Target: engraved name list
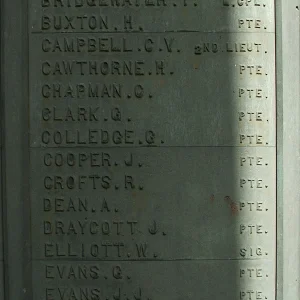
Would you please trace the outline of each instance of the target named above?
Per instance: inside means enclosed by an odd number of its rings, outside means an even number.
[[[266,0],[31,0],[29,28],[30,65],[30,185],[34,300],[104,300],[223,299],[250,300],[275,299],[276,210],[275,179],[276,150],[274,2]]]

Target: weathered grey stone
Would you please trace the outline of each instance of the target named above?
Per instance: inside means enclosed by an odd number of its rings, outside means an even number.
[[[299,210],[299,114],[299,80],[300,68],[299,61],[299,8],[300,2],[297,0],[293,0],[288,2],[282,1],[277,1],[277,26],[276,30],[277,34],[277,97],[278,137],[277,162],[278,166],[277,185],[277,206],[278,232],[277,243],[278,253],[277,280],[278,299],[295,299],[299,298],[299,291],[298,286],[300,273],[299,270]]]
[[[12,18],[7,14],[4,21],[4,78],[1,85],[4,89],[4,189],[5,235],[4,256],[7,299],[80,300],[111,300],[214,299],[255,300],[276,298],[276,152],[276,129],[275,6],[273,1],[248,0],[198,1],[145,1],[17,0],[17,4],[4,1],[4,12],[14,11]]]

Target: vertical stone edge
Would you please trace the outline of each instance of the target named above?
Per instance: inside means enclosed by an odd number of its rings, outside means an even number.
[[[28,76],[28,0],[1,0],[1,84],[3,149],[2,154],[2,190],[3,208],[4,266],[5,300],[27,300],[32,299],[31,290],[30,233],[29,177],[30,173],[29,155]]]
[[[293,300],[300,299],[300,291],[299,287],[300,281],[300,183],[300,103],[299,94],[300,66],[299,11],[300,0],[275,0],[276,6],[276,48],[277,86],[277,187],[277,300]]]
[[[4,258],[3,251],[4,253],[3,234],[3,198],[2,191],[3,193],[2,184],[3,179],[2,175],[2,171],[3,165],[2,160],[3,146],[2,148],[3,143],[2,138],[3,140],[3,121],[2,123],[3,117],[3,105],[2,90],[2,86],[0,83],[0,248],[1,246],[0,253],[1,253],[0,258],[0,300],[5,300],[4,281],[4,261],[3,256]],[[0,21],[0,59],[1,57],[0,64],[0,70],[2,71],[2,56],[4,44],[3,45],[2,31],[3,27],[2,25],[2,21]],[[2,20],[2,11],[3,13],[2,5],[2,1],[0,4],[0,20]],[[2,72],[0,74],[0,78],[2,78]]]

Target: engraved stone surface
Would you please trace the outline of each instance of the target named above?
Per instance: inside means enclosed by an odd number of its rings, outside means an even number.
[[[29,100],[30,122],[30,185],[33,300],[103,300],[223,299],[246,300],[275,299],[276,225],[276,125],[274,1],[268,0],[126,0],[29,0]]]
[[[0,206],[1,210],[0,217],[0,299],[2,300],[6,299],[4,297],[4,276],[3,278],[4,272],[4,263],[3,246],[4,248],[3,241],[3,199],[2,194],[3,196],[2,184],[3,180],[2,178],[3,174],[2,169],[2,162],[0,158],[0,161]],[[2,138],[0,138],[0,156],[2,159],[2,152],[3,154],[2,145]]]

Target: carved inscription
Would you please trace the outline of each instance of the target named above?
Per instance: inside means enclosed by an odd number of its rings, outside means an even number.
[[[276,202],[275,193],[275,133],[274,4],[267,0],[67,0],[30,0],[30,114],[32,238],[33,274],[36,299],[53,300],[108,300],[223,299],[249,300],[274,299]]]

